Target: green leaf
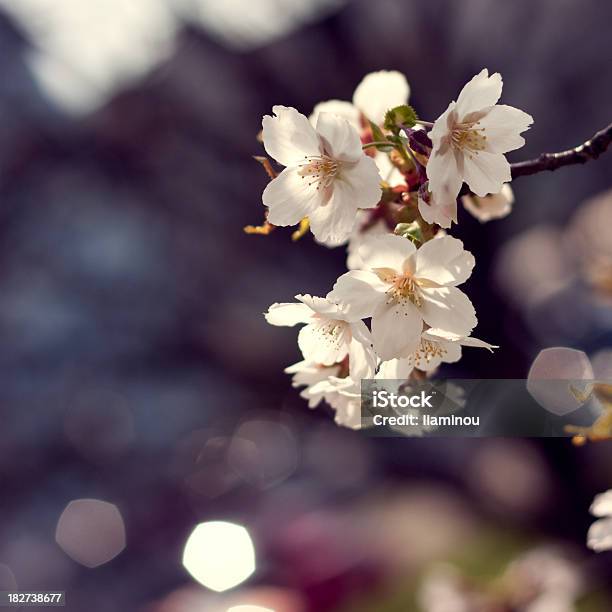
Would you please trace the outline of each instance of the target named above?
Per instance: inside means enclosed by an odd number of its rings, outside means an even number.
[[[423,243],[423,234],[420,226],[417,221],[414,221],[410,223],[401,223],[397,224],[394,230],[394,234],[407,238],[416,243]]]
[[[401,105],[387,111],[385,115],[384,125],[385,129],[389,130],[396,134],[398,133],[402,127],[413,127],[416,123],[418,116],[413,107],[409,105]]]
[[[373,140],[376,141],[385,141],[386,137],[378,125],[370,121],[369,120],[369,124],[372,132]]]
[[[379,126],[369,120],[369,123],[372,133],[373,140],[376,142],[386,142],[388,139]],[[391,141],[388,145],[376,145],[375,148],[380,151],[384,152],[388,152],[393,151],[394,145]]]

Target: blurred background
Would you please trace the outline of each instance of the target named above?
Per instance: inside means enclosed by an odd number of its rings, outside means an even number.
[[[294,330],[268,327],[261,314],[272,301],[289,301],[299,292],[324,295],[344,269],[344,249],[328,250],[306,237],[294,245],[287,229],[265,237],[243,235],[242,226],[262,221],[265,172],[250,156],[262,152],[255,138],[273,104],[293,105],[306,114],[322,99],[347,99],[366,72],[382,69],[402,70],[412,87],[411,102],[425,119],[435,119],[470,77],[485,66],[504,75],[503,102],[528,111],[536,121],[515,161],[577,145],[609,122],[612,5],[597,1],[404,0],[257,0],[0,0],[0,589],[66,590],[68,610],[174,612],[483,611],[567,612],[561,592],[585,611],[612,610],[607,587],[612,580],[611,553],[593,554],[584,547],[593,495],[612,487],[612,446],[607,442],[574,449],[567,440],[440,440],[374,439],[336,427],[328,409],[308,410],[282,369],[299,359]],[[480,315],[477,336],[502,347],[494,354],[467,350],[462,361],[441,373],[458,378],[524,378],[540,349],[565,345],[586,351],[600,376],[611,376],[612,318],[612,195],[609,191],[612,154],[598,161],[515,181],[515,209],[509,217],[483,226],[462,209],[456,234],[476,256],[477,268],[465,288]]]

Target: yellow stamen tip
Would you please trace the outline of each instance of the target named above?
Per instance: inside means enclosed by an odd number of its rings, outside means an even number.
[[[296,242],[305,235],[308,231],[310,226],[308,217],[304,217],[300,222],[298,229],[293,232],[291,236],[292,241]]]
[[[268,235],[271,233],[275,226],[265,221],[262,225],[258,226],[248,225],[243,228],[244,233],[251,235]]]

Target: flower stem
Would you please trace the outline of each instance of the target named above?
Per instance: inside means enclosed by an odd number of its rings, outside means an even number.
[[[391,142],[387,141],[374,141],[363,144],[362,145],[362,149],[365,149],[374,146],[386,146],[395,147],[395,144]]]
[[[416,123],[423,126],[431,128],[434,124],[432,122],[421,120],[416,120]]]

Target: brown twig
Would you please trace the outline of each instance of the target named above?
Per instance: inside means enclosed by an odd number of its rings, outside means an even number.
[[[577,164],[583,164],[593,159],[597,159],[602,154],[606,151],[612,141],[612,124],[609,124],[607,127],[597,132],[593,137],[577,147],[565,151],[554,153],[544,153],[535,159],[511,164],[511,173],[513,179],[522,176],[532,175],[544,171],[553,171],[561,167]]]
[[[254,159],[262,165],[271,181],[278,176],[278,174],[271,164],[268,158],[264,156],[253,156],[253,160]]]
[[[590,139],[575,148],[555,153],[543,153],[535,159],[510,164],[512,179],[545,171],[553,171],[565,166],[580,164],[596,159],[606,151],[612,141],[612,123],[598,132]],[[468,186],[464,184],[459,194],[461,196],[470,194],[471,192]]]

